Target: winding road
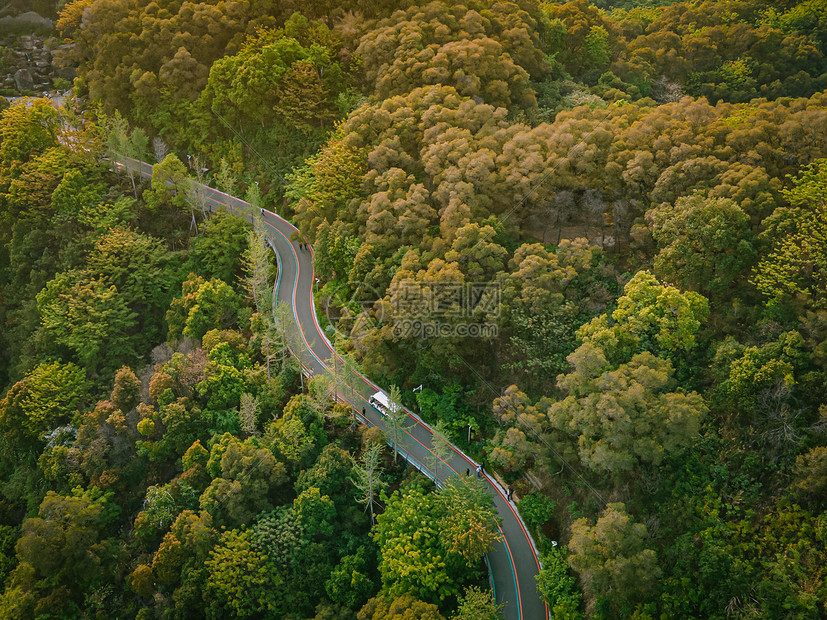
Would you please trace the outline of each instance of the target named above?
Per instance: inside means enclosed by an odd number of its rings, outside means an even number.
[[[358,375],[354,385],[348,385],[333,370],[342,368],[343,364],[319,324],[313,300],[314,269],[312,248],[300,249],[298,242],[291,242],[299,232],[290,222],[270,211],[256,209],[247,202],[206,186],[199,186],[199,191],[210,209],[225,208],[232,212],[240,212],[247,220],[259,216],[266,227],[268,242],[276,254],[279,267],[278,280],[276,284],[277,302],[289,306],[292,323],[286,329],[288,345],[309,375],[328,374],[344,388],[338,391],[338,396],[352,407],[363,422],[382,428],[390,436],[384,417],[368,403],[368,398],[380,388],[364,376]],[[491,476],[483,475],[501,520],[500,527],[503,541],[494,545],[487,555],[491,581],[497,602],[503,605],[506,620],[540,620],[548,618],[548,609],[538,593],[536,579],[540,566],[536,547],[514,504],[506,499],[506,492]],[[452,444],[450,457],[443,459],[435,456],[431,450],[433,433],[432,427],[408,410],[407,429],[397,447],[406,460],[441,486],[448,476],[463,475],[468,469],[473,476],[478,464]],[[125,162],[143,177],[152,177],[152,165],[121,157],[115,166],[123,167]]]

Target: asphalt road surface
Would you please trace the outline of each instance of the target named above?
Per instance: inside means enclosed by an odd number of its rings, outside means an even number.
[[[383,415],[368,402],[370,395],[381,389],[361,374],[348,386],[342,377],[343,362],[337,355],[318,322],[313,300],[315,278],[313,264],[313,250],[307,246],[303,250],[297,238],[300,234],[290,222],[271,212],[255,208],[247,202],[206,186],[201,186],[200,193],[210,209],[225,208],[251,221],[258,216],[265,225],[268,241],[278,257],[279,273],[276,285],[277,304],[287,304],[292,324],[285,327],[289,347],[309,375],[328,374],[339,384],[338,397],[347,402],[364,422],[381,428],[391,437]],[[541,620],[549,617],[547,607],[539,595],[536,585],[539,563],[537,550],[513,503],[506,500],[506,491],[490,476],[482,474],[501,519],[499,527],[503,538],[487,555],[490,576],[497,602],[503,605],[506,620]],[[431,450],[433,429],[413,413],[406,410],[408,416],[404,436],[397,447],[406,460],[439,485],[449,476],[474,475],[478,464],[453,445],[447,458],[437,458]],[[129,166],[143,177],[151,177],[152,165],[132,160]],[[114,165],[121,167],[129,160],[122,158]]]

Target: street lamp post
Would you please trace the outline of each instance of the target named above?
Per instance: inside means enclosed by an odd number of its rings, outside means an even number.
[[[420,384],[420,385],[412,390],[412,393],[414,393],[423,389],[423,384]],[[417,406],[417,410],[421,413],[421,407]]]

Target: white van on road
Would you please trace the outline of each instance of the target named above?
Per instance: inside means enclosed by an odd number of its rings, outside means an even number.
[[[383,415],[387,415],[390,408],[390,402],[388,397],[383,391],[378,391],[369,398],[369,404],[378,410]]]

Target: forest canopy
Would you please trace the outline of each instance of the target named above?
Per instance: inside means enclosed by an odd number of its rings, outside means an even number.
[[[278,268],[257,227],[225,211],[209,212],[199,181],[287,217],[313,247],[318,317],[351,372],[361,371],[484,465],[509,489],[543,560],[537,586],[553,618],[758,617],[818,618],[827,614],[827,296],[827,3],[823,0],[374,1],[178,0],[76,0],[40,3],[63,40],[53,57],[78,73],[63,106],[47,98],[14,100],[0,117],[0,618],[99,617],[171,618],[280,617],[306,620],[410,618],[465,620],[500,617],[481,557],[498,538],[490,502],[471,479],[438,489],[398,459],[379,430],[359,425],[321,377],[307,382],[286,343],[271,292]],[[119,174],[108,161],[129,157],[156,164],[149,180],[128,163]],[[438,325],[439,338],[411,328]]]

